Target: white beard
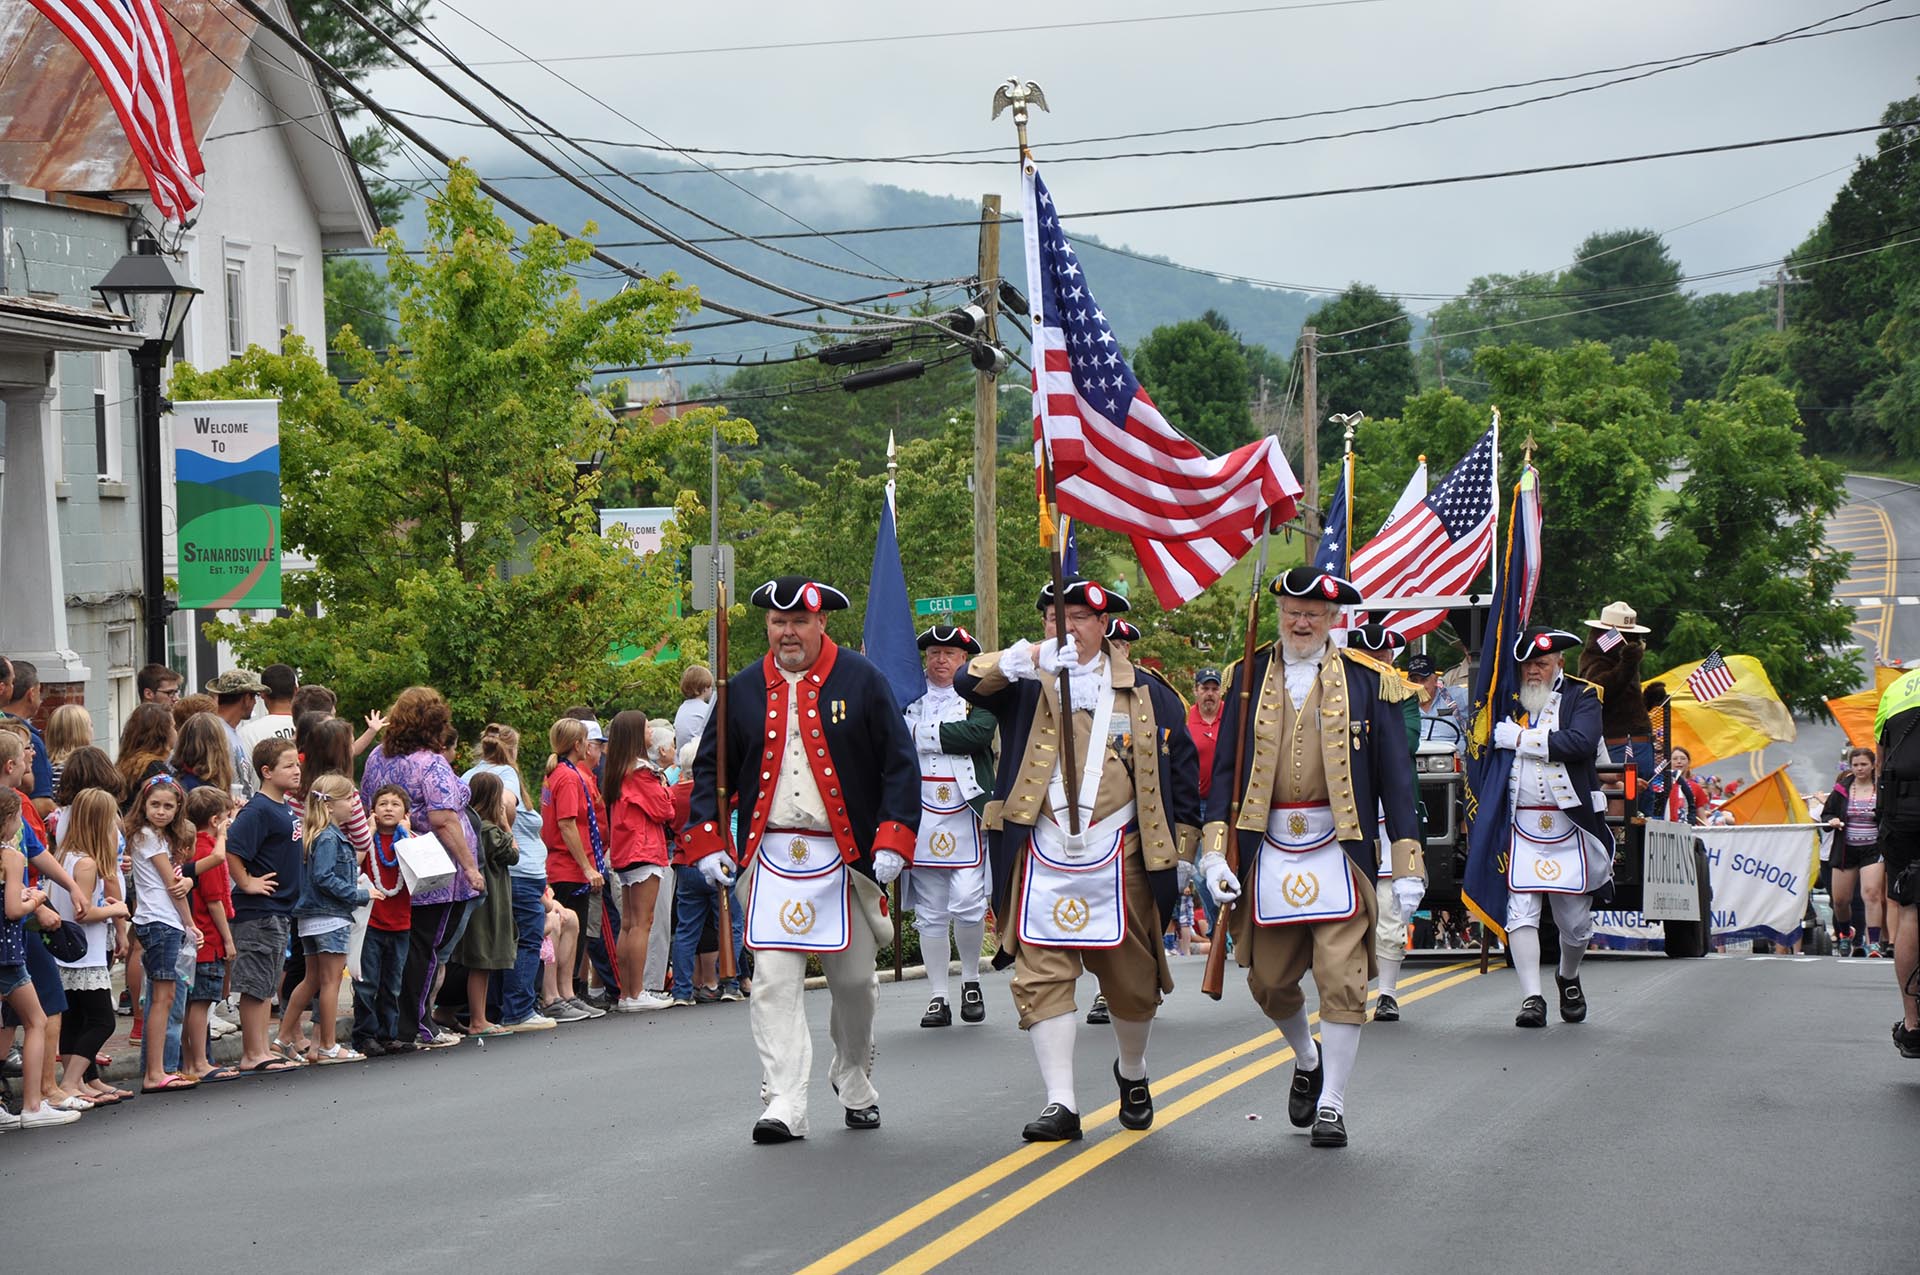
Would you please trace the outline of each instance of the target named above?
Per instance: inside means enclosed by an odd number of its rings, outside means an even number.
[[[1531,716],[1537,717],[1544,709],[1555,691],[1551,683],[1523,684],[1518,693],[1521,706]]]
[[[1326,639],[1302,639],[1297,641],[1289,635],[1282,637],[1282,648],[1285,658],[1297,662],[1311,659],[1322,652],[1326,647]]]

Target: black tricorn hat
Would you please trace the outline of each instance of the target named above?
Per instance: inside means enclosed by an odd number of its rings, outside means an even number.
[[[1116,617],[1109,620],[1105,632],[1106,638],[1129,642],[1140,641],[1141,631],[1131,622]]]
[[[970,656],[979,654],[982,649],[980,644],[965,627],[935,624],[919,634],[917,641],[918,648],[923,651],[933,646],[948,646],[962,649]]]
[[[1375,654],[1386,655],[1406,645],[1406,639],[1395,631],[1385,628],[1375,620],[1351,629],[1346,644],[1351,648]]]
[[[754,591],[749,600],[753,605],[772,610],[817,612],[847,609],[850,605],[849,597],[839,590],[801,575],[786,575],[766,582]]]
[[[1529,626],[1515,641],[1512,648],[1512,656],[1517,663],[1523,663],[1535,657],[1582,646],[1582,641],[1580,637],[1570,632],[1543,626]]]
[[[1097,582],[1076,576],[1063,581],[1065,599],[1068,604],[1083,605],[1100,614],[1118,614],[1130,610],[1130,605],[1125,597],[1102,586]],[[1050,581],[1041,589],[1036,605],[1038,610],[1045,611],[1054,605],[1053,587]]]
[[[1351,582],[1338,576],[1305,565],[1295,567],[1275,578],[1269,586],[1276,595],[1317,598],[1339,605],[1359,605],[1362,601],[1362,594]]]

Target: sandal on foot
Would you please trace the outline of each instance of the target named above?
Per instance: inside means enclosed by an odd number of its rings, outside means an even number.
[[[177,1075],[169,1075],[162,1083],[155,1085],[143,1085],[141,1090],[142,1094],[150,1094],[189,1089],[197,1087],[199,1082],[188,1077]]]

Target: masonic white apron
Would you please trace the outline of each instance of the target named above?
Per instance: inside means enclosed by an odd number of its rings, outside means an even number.
[[[1078,948],[1112,948],[1122,944],[1126,926],[1123,873],[1125,831],[1136,811],[1132,802],[1084,830],[1077,840],[1066,831],[1066,794],[1057,765],[1049,789],[1051,815],[1044,813],[1036,820],[1027,853],[1019,912],[1018,936],[1022,942],[1045,947]],[[1108,681],[1097,696],[1079,788],[1079,809],[1085,818],[1094,810],[1116,694]]]
[[[922,810],[917,849],[914,860],[914,868],[972,868],[985,862],[985,847],[980,823],[972,808],[962,796],[957,779],[951,776],[924,775],[922,779]]]
[[[1263,927],[1347,919],[1357,914],[1360,904],[1348,858],[1337,839],[1330,805],[1324,803],[1278,804],[1270,811],[1267,831],[1261,844],[1253,881],[1254,921]]]
[[[1588,892],[1585,850],[1579,828],[1564,811],[1556,807],[1522,806],[1514,811],[1507,876],[1509,889],[1515,891],[1583,894]]]
[[[747,946],[759,950],[787,950],[809,952],[839,952],[848,948],[850,914],[848,869],[831,834],[805,830],[767,829],[754,856],[744,935]]]

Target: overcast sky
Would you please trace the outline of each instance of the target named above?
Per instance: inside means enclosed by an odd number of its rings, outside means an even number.
[[[1010,75],[1040,82],[1053,108],[1033,124],[1035,149],[1070,230],[1217,271],[1333,288],[1360,279],[1397,293],[1453,293],[1481,273],[1562,268],[1588,231],[1629,226],[1661,230],[1689,275],[1778,259],[1813,227],[1873,134],[1584,172],[1248,207],[1073,220],[1072,211],[1338,187],[1629,155],[1872,124],[1890,101],[1919,92],[1920,20],[1758,49],[1555,101],[1380,135],[1227,154],[1047,166],[1048,155],[1265,141],[1427,117],[1564,89],[1566,84],[1318,119],[1089,147],[1059,147],[1071,139],[1346,107],[1581,72],[1747,44],[1860,7],[1867,0],[1370,0],[1178,20],[795,48],[794,43],[1190,14],[1213,6],[1156,0],[1014,6],[935,6],[877,2],[652,4],[587,0],[434,0],[434,31],[464,58],[483,61],[516,56],[461,15],[543,60],[644,52],[654,56],[552,62],[569,84],[527,63],[483,69],[558,126],[583,135],[637,139],[637,129],[585,99],[571,84],[594,92],[673,145],[890,156],[1012,144],[1009,119],[988,120],[994,86]],[[862,165],[809,170],[828,187],[804,214],[822,226],[856,206],[851,181],[872,180],[969,198],[994,190],[1017,208],[1017,172],[1011,162],[994,168]],[[379,75],[372,89],[391,105],[445,111],[448,105],[408,70]],[[451,150],[489,157],[475,132],[432,123],[422,127]],[[1833,25],[1920,12],[1920,0],[1892,0]],[[1701,287],[1750,288],[1760,270]],[[494,171],[526,172],[529,160],[498,156]],[[883,238],[861,245],[884,263]],[[782,47],[701,53],[741,44]]]

